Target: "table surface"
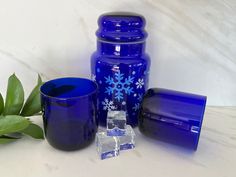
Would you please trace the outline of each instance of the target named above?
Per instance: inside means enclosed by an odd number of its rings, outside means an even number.
[[[200,139],[198,150],[194,152],[172,145],[166,143],[153,140],[141,134],[137,128],[135,130],[137,135],[136,140],[136,148],[132,150],[124,151],[118,157],[103,160],[99,160],[95,148],[95,143],[84,149],[72,152],[66,152],[57,150],[53,148],[45,141],[38,141],[26,137],[17,142],[5,145],[0,145],[0,176],[5,177],[48,177],[65,177],[95,177],[127,177],[137,176],[144,177],[171,177],[175,176],[188,177],[197,177],[201,176],[208,177],[236,177],[236,107],[207,107]],[[40,117],[34,117],[32,121],[42,125],[42,121]]]

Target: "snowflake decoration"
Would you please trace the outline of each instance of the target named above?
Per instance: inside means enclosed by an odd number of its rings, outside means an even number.
[[[137,100],[141,102],[143,98],[143,94],[138,94],[138,96]]]
[[[140,88],[141,89],[142,88],[144,84],[144,80],[142,79],[138,79],[138,81],[136,83],[137,89]]]
[[[135,111],[138,111],[140,107],[140,105],[141,104],[137,103],[134,105],[135,106],[131,108]]]
[[[114,94],[116,100],[120,101],[124,98],[124,94],[131,95],[129,94],[133,93],[133,88],[131,86],[132,82],[133,84],[134,77],[128,76],[128,78],[124,78],[124,74],[120,73],[120,70],[119,70],[115,73],[115,77],[114,78],[110,76],[106,77],[103,78],[105,78],[105,82],[109,85],[106,89],[105,93],[107,93],[109,95]]]
[[[103,110],[112,111],[110,110],[115,110],[116,108],[113,101],[109,101],[109,100],[105,98],[103,102],[102,100]]]
[[[91,77],[92,80],[95,81],[96,81],[96,75],[92,74]]]

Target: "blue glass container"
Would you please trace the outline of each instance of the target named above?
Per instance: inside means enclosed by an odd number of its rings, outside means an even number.
[[[187,148],[195,150],[197,149],[202,125],[206,102],[206,97],[204,96],[192,94],[170,90],[159,88],[153,88],[148,90],[143,99],[142,104],[140,109],[139,120],[139,128],[141,132],[147,135],[156,139],[175,144],[183,146]]]
[[[145,41],[147,34],[144,29],[145,25],[145,20],[143,16],[132,13],[108,13],[100,16],[98,22],[99,28],[96,33],[97,37],[97,49],[91,58],[91,63],[92,79],[96,81],[99,89],[98,94],[98,119],[100,124],[104,126],[106,125],[107,110],[123,110],[127,111],[127,124],[134,126],[136,126],[138,122],[138,112],[142,98],[148,86],[148,79],[150,63],[150,58],[145,52]]]
[[[94,140],[97,129],[98,122],[96,117],[97,99],[97,87],[96,83],[92,81],[87,79],[77,78],[61,78],[59,79],[51,80],[42,85],[40,90],[41,92],[41,100],[43,116],[44,127],[45,133],[46,138],[50,144],[54,147],[58,149],[70,151],[71,150],[76,150],[84,147],[91,143]]]

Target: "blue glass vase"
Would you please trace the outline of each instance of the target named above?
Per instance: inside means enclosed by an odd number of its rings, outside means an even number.
[[[98,21],[99,28],[96,33],[97,39],[97,49],[93,54],[91,58],[91,65],[92,79],[96,81],[99,89],[98,94],[98,118],[100,125],[106,126],[107,111],[112,110],[123,110],[127,111],[127,123],[133,126],[136,126],[138,122],[138,112],[142,98],[148,86],[148,79],[150,64],[150,58],[145,52],[145,41],[147,34],[144,29],[145,25],[145,20],[143,16],[132,13],[108,13],[101,15]]]

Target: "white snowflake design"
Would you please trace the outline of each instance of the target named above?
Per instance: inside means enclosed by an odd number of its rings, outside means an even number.
[[[96,75],[92,74],[91,77],[92,80],[95,81],[96,81]]]
[[[143,94],[138,94],[138,96],[137,100],[141,102],[143,98]]]
[[[116,108],[113,101],[109,101],[106,97],[103,102],[102,100],[103,110],[112,111],[110,110],[115,110]]]
[[[142,79],[137,79],[139,80],[135,83],[137,87],[137,89],[140,88],[141,89],[142,88],[144,84],[144,80]]]
[[[140,103],[135,103],[134,107],[131,108],[135,111],[138,111],[140,107]]]
[[[116,100],[117,99],[119,101],[123,100],[125,94],[130,95],[132,92],[133,94],[133,88],[131,86],[132,82],[133,84],[134,77],[128,76],[128,78],[124,78],[124,74],[120,73],[120,70],[119,70],[115,73],[115,77],[107,76],[109,77],[103,77],[105,78],[105,82],[109,85],[106,89],[105,93],[107,93],[109,95],[114,94]]]

